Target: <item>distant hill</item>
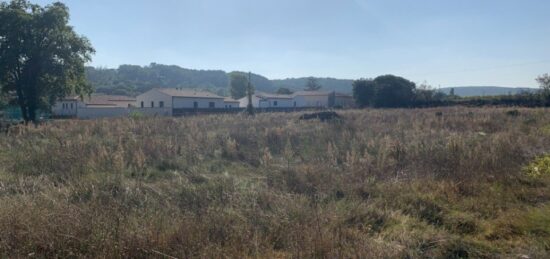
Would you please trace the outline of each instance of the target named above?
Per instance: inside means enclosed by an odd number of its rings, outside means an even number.
[[[461,87],[449,87],[438,89],[445,94],[449,94],[452,88],[454,88],[455,94],[462,97],[483,96],[488,96],[505,95],[512,94],[512,95],[524,92],[534,92],[539,90],[535,88],[515,87],[509,87],[487,86],[461,86]]]
[[[227,95],[229,92],[229,83],[230,73],[220,70],[197,70],[182,68],[178,66],[153,63],[147,66],[122,65],[115,69],[86,67],[87,80],[91,83],[97,93],[136,96],[153,88],[160,87],[172,87],[207,90],[222,95]],[[307,78],[296,78],[280,80],[272,80],[260,75],[252,74],[252,83],[258,91],[274,92],[281,87],[285,87],[295,91],[303,89],[306,84]],[[342,80],[331,78],[318,78],[318,82],[322,85],[324,90],[337,91],[347,93],[351,93],[352,89],[352,80]]]
[[[173,65],[165,65],[153,63],[147,66],[122,65],[115,69],[87,67],[86,72],[88,80],[98,93],[135,96],[157,87],[183,88],[207,90],[222,95],[228,95],[230,73],[220,70],[200,70],[188,69]],[[515,94],[526,91],[537,91],[532,88],[520,88],[489,86],[467,86],[465,87],[449,87],[439,89],[446,94],[450,93],[451,88],[455,89],[455,95],[466,97]],[[274,92],[283,87],[296,91],[304,89],[308,79],[307,77],[272,80],[260,75],[252,74],[252,83],[258,91]],[[329,78],[316,78],[323,90],[347,93],[352,93],[352,86],[353,80]]]
[[[184,88],[208,90],[219,94],[224,95],[228,92],[229,76],[225,71],[219,70],[197,70],[182,68],[178,66],[151,63],[153,64],[147,66],[123,65],[116,69],[111,69],[88,67],[86,69],[87,80],[91,83],[97,93],[127,95],[138,95],[151,89],[159,87],[174,88]],[[251,80],[257,90],[264,91],[272,91],[275,89],[270,80],[260,75],[253,74]]]
[[[353,80],[340,79],[330,78],[316,78],[319,84],[322,86],[322,90],[330,91],[334,91],[346,93],[352,93],[352,86]],[[294,91],[303,90],[307,82],[308,78],[304,77],[305,78],[292,78],[280,80],[271,80],[275,88],[282,88],[280,87],[288,88]]]

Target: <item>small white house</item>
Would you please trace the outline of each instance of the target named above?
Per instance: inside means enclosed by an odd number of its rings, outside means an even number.
[[[293,94],[293,106],[298,108],[311,107],[329,107],[329,97],[331,94],[331,92],[319,91],[298,91]]]
[[[267,93],[259,92],[252,95],[252,103],[253,107],[258,108],[289,108],[293,107],[293,97],[290,95],[271,94]],[[248,106],[248,96],[239,99],[241,109]]]
[[[209,92],[191,90],[187,90],[175,88],[156,88],[142,94],[137,97],[137,106],[140,108],[159,108],[182,109],[221,109],[225,107],[224,97],[219,96]]]
[[[67,117],[76,117],[77,115],[77,107],[79,102],[79,98],[77,97],[66,97],[57,102],[56,103],[52,108],[52,113],[54,116]]]
[[[81,98],[76,96],[63,98],[52,107],[52,112],[54,116],[69,117],[86,118],[109,117],[124,113],[126,109],[134,107],[136,99],[132,97],[113,95],[92,95]]]

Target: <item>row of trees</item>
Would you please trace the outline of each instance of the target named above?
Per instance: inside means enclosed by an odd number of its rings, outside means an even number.
[[[415,83],[404,78],[392,75],[385,75],[372,79],[360,79],[353,82],[353,94],[357,104],[360,107],[370,107],[393,108],[419,106],[427,106],[447,100],[453,97],[452,93],[450,96],[432,89],[428,86],[424,84],[417,88]]]
[[[462,105],[476,106],[491,105],[520,106],[538,107],[541,106],[550,106],[550,77],[547,73],[536,79],[540,86],[541,90],[533,93],[521,93],[516,95],[477,97],[462,98],[454,95],[454,88],[448,95],[436,90],[425,84],[421,84],[418,88],[415,83],[404,78],[392,75],[388,75],[380,76],[374,79],[360,79],[353,82],[353,93],[356,103],[360,107],[390,108],[409,107],[422,107],[439,106]]]

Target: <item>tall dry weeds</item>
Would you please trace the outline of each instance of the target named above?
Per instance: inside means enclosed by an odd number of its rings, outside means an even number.
[[[183,118],[153,118],[82,121],[58,121],[36,128],[18,128],[0,137],[0,254],[9,257],[33,256],[46,257],[156,257],[170,256],[183,258],[242,257],[372,258],[385,257],[483,257],[516,255],[545,256],[550,249],[544,237],[550,236],[546,227],[519,222],[544,214],[550,200],[549,179],[524,177],[522,170],[531,159],[550,151],[550,136],[545,129],[550,125],[550,111],[541,109],[519,109],[519,116],[509,116],[506,109],[471,109],[458,107],[441,109],[344,111],[342,122],[299,121],[300,114],[220,115]]]

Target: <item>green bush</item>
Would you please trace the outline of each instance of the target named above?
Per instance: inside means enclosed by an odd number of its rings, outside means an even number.
[[[532,162],[524,169],[527,175],[531,177],[538,178],[543,176],[550,175],[550,155],[545,155],[537,158]]]

